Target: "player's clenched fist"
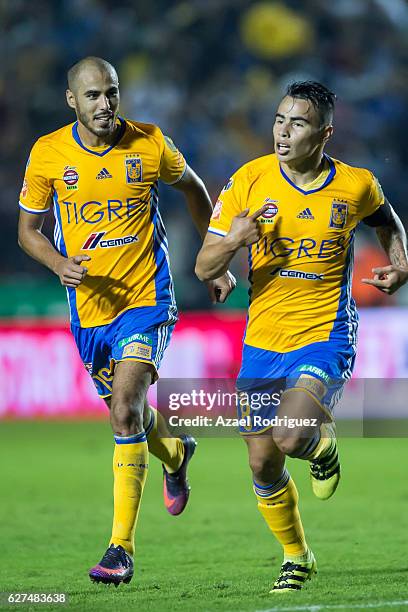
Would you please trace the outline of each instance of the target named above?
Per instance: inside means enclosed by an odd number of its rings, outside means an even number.
[[[58,263],[55,268],[56,275],[58,275],[63,286],[75,288],[79,286],[85,277],[88,271],[87,267],[80,265],[84,261],[89,261],[91,258],[87,255],[72,256],[74,257],[65,258]]]
[[[261,229],[258,222],[258,218],[268,209],[268,205],[264,205],[251,215],[248,215],[249,209],[248,207],[238,215],[233,218],[230,229],[228,233],[228,237],[234,244],[237,248],[243,246],[249,246],[257,242],[261,236]]]

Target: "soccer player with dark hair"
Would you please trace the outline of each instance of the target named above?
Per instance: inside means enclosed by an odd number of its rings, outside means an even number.
[[[339,482],[340,468],[332,412],[352,371],[355,357],[358,318],[351,291],[354,234],[360,221],[376,228],[377,236],[390,261],[390,265],[373,269],[373,278],[362,280],[388,294],[393,293],[408,280],[406,235],[400,220],[385,197],[378,182],[369,170],[353,167],[326,155],[324,149],[333,132],[332,124],[335,95],[317,82],[298,82],[290,85],[278,108],[273,129],[275,153],[250,161],[238,170],[223,189],[215,206],[207,235],[197,259],[196,272],[201,280],[214,279],[225,273],[232,258],[241,247],[249,247],[250,303],[237,388],[241,393],[239,416],[244,419],[241,431],[247,444],[255,492],[261,514],[283,548],[284,558],[280,573],[270,592],[285,593],[300,589],[316,570],[316,560],[306,541],[298,507],[298,492],[284,464],[287,456],[309,461],[312,490],[322,501],[332,496]],[[251,393],[283,391],[278,408],[271,402],[256,411],[251,405]]]
[[[196,446],[193,437],[171,438],[163,418],[146,400],[147,389],[157,378],[157,372],[177,318],[177,312],[168,258],[168,244],[158,205],[158,179],[173,186],[184,194],[193,221],[202,236],[206,233],[212,207],[204,184],[188,165],[172,141],[157,126],[123,119],[119,115],[119,81],[114,67],[101,58],[87,57],[76,64],[68,72],[67,104],[76,112],[77,121],[41,138],[34,144],[27,166],[20,198],[19,244],[29,255],[55,272],[67,290],[72,331],[82,359],[95,384],[99,394],[108,403],[115,444],[113,463],[114,479],[114,517],[110,545],[102,559],[89,573],[92,581],[117,584],[130,581],[133,575],[134,532],[147,473],[149,451],[163,462],[165,506],[171,515],[181,514],[187,502],[189,493],[186,470]],[[224,301],[234,286],[233,276],[224,272],[217,281],[209,281],[208,287],[214,301]],[[52,205],[55,218],[54,248],[42,232],[44,215]],[[95,468],[90,454],[90,470]]]

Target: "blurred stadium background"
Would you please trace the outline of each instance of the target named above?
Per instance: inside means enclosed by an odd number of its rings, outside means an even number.
[[[251,2],[244,0],[134,1],[79,0],[18,0],[0,3],[2,65],[0,69],[0,116],[2,136],[0,143],[0,192],[2,253],[0,275],[0,362],[3,370],[0,415],[57,414],[100,410],[66,329],[68,312],[63,288],[52,274],[26,256],[16,245],[17,203],[25,162],[35,139],[74,119],[64,100],[66,69],[80,58],[89,54],[102,56],[117,66],[121,85],[123,116],[159,124],[183,151],[190,165],[203,177],[214,201],[226,180],[243,162],[271,151],[271,128],[277,103],[287,83],[294,79],[319,79],[337,93],[336,132],[328,152],[352,164],[368,167],[378,176],[390,201],[408,225],[405,170],[408,162],[405,123],[408,104],[408,5],[402,0],[303,0]],[[162,371],[168,376],[187,375],[196,376],[232,376],[238,366],[240,337],[247,303],[246,261],[244,252],[234,264],[239,286],[225,307],[211,308],[205,289],[193,276],[194,258],[200,244],[181,197],[172,189],[161,187],[161,206],[167,227],[178,302],[183,316]],[[390,298],[358,281],[385,260],[372,230],[361,226],[356,249],[354,295],[362,311],[358,376],[406,377],[408,372],[408,339],[405,322],[408,286]],[[53,371],[52,384],[43,384],[48,372]],[[52,219],[46,220],[50,233]]]

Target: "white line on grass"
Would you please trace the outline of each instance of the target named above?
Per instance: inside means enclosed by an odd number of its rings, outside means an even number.
[[[259,610],[256,612],[290,612],[295,611],[314,612],[318,612],[326,610],[333,610],[368,609],[399,606],[408,606],[408,600],[404,600],[402,601],[388,601],[367,603],[355,604],[322,605],[318,605],[283,607],[276,607],[263,610]]]

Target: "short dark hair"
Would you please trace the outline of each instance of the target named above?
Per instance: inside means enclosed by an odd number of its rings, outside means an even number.
[[[331,124],[333,117],[336,95],[326,87],[320,83],[315,81],[298,81],[289,84],[286,91],[286,95],[294,98],[303,99],[310,101],[318,112],[320,117],[321,126],[329,125]]]
[[[101,71],[106,71],[111,73],[115,75],[117,80],[117,76],[115,68],[107,61],[99,57],[92,56],[88,56],[80,60],[69,69],[67,73],[68,89],[75,92],[78,78],[80,74],[83,69],[89,66],[93,66],[97,68]]]

